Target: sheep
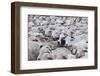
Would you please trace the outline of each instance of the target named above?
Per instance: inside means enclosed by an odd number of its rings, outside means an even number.
[[[59,39],[60,34],[58,30],[54,29],[56,30],[52,31],[52,36],[54,40]]]
[[[39,54],[37,58],[37,60],[46,60],[52,58],[50,57],[51,55],[52,50],[55,50],[57,48],[58,44],[58,42],[56,41],[51,41],[47,43],[48,44],[42,45],[44,46],[40,49]]]
[[[46,45],[42,47],[39,51],[39,54],[37,58],[37,60],[44,60],[47,59],[45,56],[47,56],[47,53],[49,55],[49,53],[51,53],[51,46],[50,45]],[[46,54],[45,53],[46,53]],[[44,55],[45,54],[45,55]]]
[[[52,59],[68,59],[75,58],[75,56],[71,54],[71,53],[68,49],[61,47],[60,48],[56,48],[58,49],[53,50],[51,54],[52,54]]]
[[[65,41],[65,43],[66,41],[65,46],[68,46],[71,41],[71,37],[70,36],[66,36]]]
[[[28,60],[36,60],[38,55],[39,55],[39,51],[42,45],[41,43],[40,45],[40,43],[29,40],[28,45],[29,43],[28,50]]]
[[[88,47],[88,28],[87,24],[88,18],[86,17],[66,17],[52,16],[30,15],[28,25],[28,30],[29,46],[29,59],[32,60],[44,60],[61,59],[71,59],[84,57],[85,53],[86,51],[87,53]]]
[[[34,41],[38,41],[37,37],[35,36],[29,36],[29,40]]]
[[[60,35],[58,42],[61,47],[65,46],[66,40],[65,41],[66,36],[67,36],[65,32],[62,32]]]
[[[40,53],[37,59],[38,60],[53,60],[52,55],[49,53],[45,53],[41,54],[40,56]]]
[[[80,58],[84,56],[85,56],[85,51],[84,46],[86,46],[86,44],[81,42],[81,41],[78,43],[74,43],[69,45],[68,48],[71,52],[73,56],[74,55],[77,57],[75,58]]]
[[[51,32],[50,28],[46,28],[45,31],[45,36],[50,37],[51,36]]]
[[[51,48],[47,46],[44,47],[41,49],[38,57],[37,60],[57,60],[57,59],[72,59],[73,58],[75,59],[75,56],[73,55],[70,52],[68,49],[65,48],[62,48],[62,47],[61,48],[56,48],[55,50],[51,50]],[[51,51],[50,50],[51,50]]]

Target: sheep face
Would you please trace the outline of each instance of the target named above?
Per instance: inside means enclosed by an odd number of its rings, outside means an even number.
[[[37,59],[38,60],[52,60],[53,59],[51,54],[47,53],[43,53],[43,54],[40,55],[40,53]]]
[[[85,54],[85,53],[83,49],[82,48],[78,48],[78,50],[76,54],[76,58],[80,58],[86,55]]]

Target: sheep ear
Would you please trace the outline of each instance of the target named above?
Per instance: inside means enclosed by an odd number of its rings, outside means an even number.
[[[44,46],[42,45],[39,47],[42,48]]]

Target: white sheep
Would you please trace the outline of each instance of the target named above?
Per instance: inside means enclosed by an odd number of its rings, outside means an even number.
[[[37,59],[38,60],[52,60],[53,59],[51,54],[49,53],[45,53],[41,54],[40,56],[40,53]]]
[[[72,56],[69,55],[71,55],[70,51],[67,49],[63,47],[59,47],[61,48],[58,48],[54,50],[53,50],[51,54],[52,54],[52,58],[55,59],[70,59],[68,58]]]
[[[51,47],[48,45],[43,46],[40,50],[39,53],[39,54],[37,58],[37,60],[45,60],[49,58],[47,58],[48,56],[51,52]]]
[[[47,36],[51,36],[50,30],[51,32],[50,28],[46,28],[45,31],[45,35]]]
[[[80,40],[80,43],[76,43],[70,44],[69,49],[70,50],[72,54],[76,56],[76,58],[79,58],[85,56],[85,52],[84,49],[85,51],[84,46],[86,46],[86,44],[81,42]]]
[[[52,37],[55,38],[59,38],[60,34],[58,30],[54,29],[56,30],[52,31]]]
[[[28,59],[31,60],[36,60],[39,53],[40,47],[41,49],[42,44],[40,44],[40,43],[29,40],[28,45],[29,43],[28,50]]]

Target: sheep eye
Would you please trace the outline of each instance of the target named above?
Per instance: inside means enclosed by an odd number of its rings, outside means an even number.
[[[63,56],[62,57],[63,59],[67,59],[67,57]]]
[[[44,46],[42,45],[39,47],[42,48]]]

